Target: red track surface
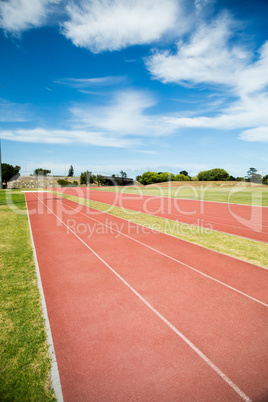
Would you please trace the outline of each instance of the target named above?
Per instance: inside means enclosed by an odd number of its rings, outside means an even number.
[[[263,207],[212,202],[180,199],[176,198],[159,197],[101,191],[84,188],[68,188],[61,189],[55,188],[54,190],[104,203],[165,218],[202,227],[224,232],[268,243],[268,207]]]
[[[268,309],[268,272],[264,269],[246,263],[143,227],[51,195],[27,193],[26,199],[54,343],[64,397],[64,401],[236,401],[243,400],[266,401],[268,396]]]

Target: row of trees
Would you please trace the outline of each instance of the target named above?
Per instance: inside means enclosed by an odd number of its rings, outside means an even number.
[[[259,171],[255,168],[249,168],[246,177],[238,177],[230,176],[226,170],[219,168],[213,169],[199,172],[196,177],[190,177],[187,171],[181,171],[180,174],[175,175],[169,172],[156,172],[148,171],[136,177],[136,180],[145,185],[152,184],[169,181],[185,181],[189,180],[210,181],[245,181],[255,183],[259,183],[268,184],[268,175],[261,177],[263,176],[257,172]]]
[[[99,185],[97,186],[105,184],[107,179],[103,176],[100,174],[95,175],[91,172],[87,171],[81,173],[80,178],[80,185],[85,184],[85,185],[97,183]],[[121,170],[119,175],[112,174],[114,175],[111,176],[113,183],[113,184],[122,185],[124,184],[125,180],[126,178],[127,180],[127,174],[125,171]]]
[[[136,180],[145,185],[170,181],[187,181],[191,180],[208,181],[246,181],[248,182],[268,184],[268,175],[262,177],[256,168],[250,167],[245,177],[236,177],[230,176],[226,170],[218,168],[199,172],[197,176],[192,178],[189,176],[188,172],[184,170],[176,175],[169,172],[158,172],[148,171],[136,177]],[[1,163],[2,171],[2,179],[3,183],[6,183],[12,179],[13,180],[18,178],[21,167],[16,165],[15,167],[6,163]],[[93,174],[87,170],[87,171],[81,173],[80,178],[80,184],[94,184],[103,185],[106,181],[105,177],[100,174],[96,175]],[[121,170],[119,175],[112,175],[112,178],[115,183],[119,185],[123,185],[124,181],[127,177],[127,173]],[[34,175],[42,176],[46,176],[51,173],[51,170],[40,168],[34,169]],[[60,185],[78,185],[77,181],[71,183],[66,179],[60,179],[58,181]],[[73,177],[74,173],[74,167],[71,165],[68,173],[68,177]]]
[[[34,175],[42,176],[46,176],[51,173],[51,170],[40,168],[38,168],[34,170]],[[74,175],[74,169],[72,165],[71,165],[68,172],[68,177],[73,177]]]

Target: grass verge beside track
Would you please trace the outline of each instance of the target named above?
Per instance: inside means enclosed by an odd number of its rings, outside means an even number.
[[[24,194],[19,191],[9,192],[11,199],[6,200],[6,190],[0,190],[0,267],[1,271],[0,282],[1,289],[0,304],[0,316],[1,324],[0,347],[1,362],[0,375],[0,401],[56,401],[50,382],[50,370],[51,362],[49,357],[45,326],[41,308],[40,298],[29,230]],[[15,213],[19,211],[21,214]]]
[[[91,207],[101,211],[107,212],[113,215],[159,231],[165,233],[170,234],[181,239],[189,241],[208,248],[263,267],[268,268],[268,244],[242,238],[232,235],[203,228],[158,217],[144,214],[136,211],[132,211],[102,203],[72,196],[66,194],[58,193],[60,196]]]

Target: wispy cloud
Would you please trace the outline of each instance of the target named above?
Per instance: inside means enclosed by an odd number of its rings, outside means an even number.
[[[4,130],[0,132],[1,138],[12,141],[54,144],[74,144],[72,143],[86,144],[104,147],[111,147],[124,148],[138,145],[138,141],[133,139],[123,138],[119,141],[117,136],[113,136],[106,133],[97,132],[82,130],[52,130],[40,128],[34,129]]]
[[[29,120],[30,116],[28,105],[23,105],[15,103],[10,102],[4,99],[0,99],[0,121],[5,122],[25,122]]]
[[[249,96],[232,103],[228,108],[223,108],[221,112],[214,116],[178,117],[173,115],[168,118],[169,123],[180,128],[186,127],[191,128],[207,128],[224,130],[243,129],[251,127],[253,128],[259,125],[268,125],[268,115],[266,111],[268,110],[268,97],[265,95],[258,94],[254,96]]]
[[[130,135],[144,137],[152,137],[164,135],[171,133],[174,128],[167,123],[165,116],[149,114],[148,110],[157,103],[152,95],[144,91],[125,90],[116,92],[112,97],[109,104],[97,107],[87,106],[77,106],[70,109],[71,113],[73,114],[74,124],[80,127],[87,127],[94,130],[104,131],[122,137]]]
[[[126,90],[116,92],[111,95],[109,101],[104,105],[99,106],[85,105],[76,105],[70,109],[71,117],[67,124],[71,125],[71,130],[53,130],[44,128],[4,130],[0,132],[1,137],[13,141],[58,144],[69,144],[73,143],[88,144],[99,146],[116,147],[120,148],[133,147],[137,149],[142,149],[143,140],[153,137],[165,136],[170,134],[177,129],[177,125],[168,116],[153,114],[149,113],[150,108],[156,105],[156,100],[150,93],[143,91]],[[62,124],[67,125],[65,120]]]
[[[61,0],[10,0],[6,1],[0,1],[0,26],[6,33],[10,33],[16,36],[19,36],[21,32],[36,27],[38,27],[44,24],[49,13],[52,12],[52,7],[60,2]]]
[[[54,83],[63,85],[68,86],[74,88],[80,89],[99,86],[109,86],[116,85],[124,81],[126,77],[120,76],[104,76],[106,77],[90,78],[68,78],[58,79],[54,81]]]
[[[246,130],[241,133],[239,138],[246,141],[255,142],[268,142],[268,125],[266,126],[262,126],[257,128]]]
[[[138,0],[134,1],[130,0],[81,0],[80,2],[69,4],[66,9],[69,19],[62,24],[62,33],[68,38],[77,46],[87,48],[95,53],[118,50],[133,45],[149,44],[159,40],[167,33],[175,27],[177,20],[178,15],[181,11],[177,0]],[[182,22],[176,28],[178,30],[186,30],[186,24]]]

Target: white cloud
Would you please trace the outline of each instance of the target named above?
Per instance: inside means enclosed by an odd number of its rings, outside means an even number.
[[[69,144],[73,143],[88,144],[99,146],[115,147],[122,148],[130,147],[139,148],[145,138],[164,136],[173,132],[178,126],[172,122],[169,122],[167,116],[146,114],[147,110],[156,104],[156,100],[148,92],[129,90],[115,92],[107,105],[101,106],[77,106],[70,109],[73,118],[67,122],[71,126],[70,130],[54,130],[41,128],[29,129],[22,129],[6,130],[0,131],[0,136],[4,139],[15,141],[57,144]]]
[[[112,136],[106,133],[94,132],[83,130],[51,130],[40,128],[34,129],[3,130],[0,133],[1,138],[12,141],[55,144],[69,144],[73,143],[88,144],[98,146],[123,148],[138,145],[136,140],[124,138],[119,139],[115,136]]]
[[[240,135],[240,139],[251,141],[267,141],[263,130],[268,124],[268,94],[267,90],[268,84],[268,41],[259,49],[257,57],[243,46],[235,41],[233,37],[236,29],[236,22],[226,13],[221,15],[211,24],[201,24],[188,42],[179,42],[177,53],[172,55],[169,51],[156,52],[146,60],[146,65],[154,78],[166,83],[174,82],[180,85],[187,85],[191,86],[200,85],[204,88],[212,86],[223,92],[225,98],[229,96],[229,106],[222,107],[219,103],[218,114],[214,112],[213,116],[205,116],[200,110],[195,117],[168,116],[167,120],[170,125],[179,128],[189,127],[194,128],[207,128],[224,130],[241,129],[253,129],[245,131]],[[200,2],[196,1],[197,8]]]
[[[267,90],[268,80],[268,41],[263,44],[263,45],[259,50],[259,59],[252,63],[249,62],[247,66],[239,71],[237,75],[237,85],[236,83],[237,92],[242,96],[248,93],[252,93],[258,91],[262,91],[266,88]]]
[[[54,83],[55,83],[68,86],[79,89],[86,88],[94,86],[106,86],[115,85],[123,81],[124,81],[125,78],[121,76],[105,76],[107,77],[89,78],[67,78],[55,80]]]
[[[256,94],[253,96],[247,96],[232,103],[229,107],[225,108],[215,116],[211,117],[205,116],[200,116],[189,118],[183,118],[174,116],[170,116],[167,118],[170,124],[175,126],[178,128],[188,127],[195,128],[207,128],[225,130],[240,129],[262,125],[268,125],[268,116],[267,112],[268,108],[268,96],[264,94]]]
[[[73,3],[69,4],[66,9],[69,19],[62,24],[62,33],[73,42],[76,46],[88,48],[95,53],[118,50],[133,45],[149,44],[153,42],[161,39],[163,35],[175,28],[177,17],[180,12],[179,3],[177,0],[138,0],[134,1],[130,0],[82,0],[78,3]],[[176,26],[176,30],[186,31],[186,23],[181,21],[180,25]]]
[[[27,30],[31,28],[40,26],[44,24],[46,20],[46,18],[50,11],[51,6],[60,2],[60,0],[9,0],[5,1],[0,1],[0,26],[5,32],[10,33],[14,35],[19,36],[21,32]]]
[[[246,130],[241,133],[239,137],[241,139],[246,141],[255,142],[268,142],[268,124],[267,126],[263,126],[252,129]]]
[[[178,42],[178,49],[176,54],[172,54],[168,51],[159,51],[147,58],[146,65],[153,77],[165,83],[174,82],[180,84],[203,84],[222,85],[232,87],[236,85],[238,77],[238,73],[246,66],[248,53],[241,47],[227,44],[232,36],[233,21],[226,13],[219,17],[210,25],[202,23],[193,35],[188,43]]]
[[[78,123],[97,130],[103,130],[115,132],[119,135],[134,134],[139,135],[140,132],[146,124],[146,117],[143,112],[146,109],[154,105],[155,101],[146,93],[134,91],[124,91],[122,92],[117,92],[113,97],[111,101],[107,106],[91,107],[75,107],[71,108],[71,112]]]
[[[111,133],[119,137],[123,137],[128,135],[139,136],[155,136],[168,134],[172,131],[172,127],[165,122],[165,117],[158,115],[154,115],[146,114],[145,111],[156,104],[156,100],[148,93],[140,91],[126,90],[128,91],[120,91],[115,94],[108,105],[96,107],[73,107],[70,110],[74,117],[74,121],[76,125],[89,128],[95,131],[103,131]]]

